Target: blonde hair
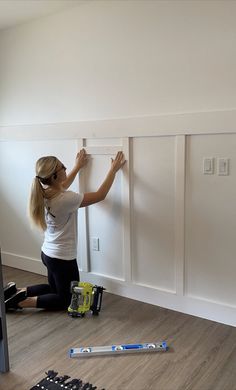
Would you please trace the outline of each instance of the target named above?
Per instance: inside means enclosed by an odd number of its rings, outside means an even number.
[[[46,187],[51,185],[53,176],[56,175],[56,171],[58,166],[61,162],[54,156],[45,156],[37,160],[35,170],[36,168],[36,175],[32,183],[29,201],[29,215],[32,221],[36,226],[45,231],[47,226],[45,219],[45,197],[46,199],[45,191]]]

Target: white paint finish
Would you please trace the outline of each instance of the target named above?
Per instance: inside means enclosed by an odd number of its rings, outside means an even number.
[[[123,245],[122,241],[123,237],[121,190],[121,180],[122,172],[118,172],[112,187],[106,198],[103,202],[93,205],[88,208],[87,221],[88,225],[87,230],[90,246],[89,250],[90,260],[90,268],[91,272],[121,279],[123,278]],[[85,191],[88,192],[97,190],[107,175],[111,162],[111,156],[105,155],[100,155],[93,154],[85,170]],[[99,237],[99,252],[94,252],[91,246],[91,237]]]
[[[132,277],[132,266],[131,262],[132,258],[131,247],[131,230],[132,232],[131,217],[132,210],[133,208],[131,198],[132,174],[131,169],[132,166],[131,161],[130,150],[131,146],[130,145],[131,141],[127,138],[123,138],[122,143],[122,149],[126,160],[125,164],[122,169],[122,183],[121,181],[122,189],[122,202],[123,222],[122,220],[123,226],[123,261],[124,277],[126,282],[130,284]]]
[[[186,146],[186,136],[176,136],[175,143],[175,261],[176,283],[176,293],[181,297],[184,293],[184,260],[185,252],[184,254],[185,232],[185,176]]]
[[[140,284],[168,290],[169,291],[175,291],[176,287],[175,282],[175,238],[174,234],[175,230],[175,201],[174,197],[175,189],[175,141],[174,137],[162,137],[160,138],[140,138],[133,139],[133,208],[132,227],[133,231],[132,260],[132,274],[134,282]]]
[[[107,139],[91,141],[89,148],[99,154],[91,156],[90,165],[80,174],[80,189],[92,190],[99,185],[105,174],[109,165],[110,155],[105,153],[109,144],[112,149],[116,145],[126,153],[127,163],[102,209],[93,209],[103,204],[80,210],[79,231],[79,263],[82,270],[82,279],[106,286],[109,291],[143,301],[236,326],[235,289],[234,235],[235,229],[234,221],[235,177],[234,168],[235,134],[191,136],[187,144],[187,152],[186,230],[184,229],[185,171],[185,136],[176,132],[176,137],[147,137],[143,131],[143,137],[133,139],[134,146],[129,148],[129,139]],[[44,272],[40,259],[40,234],[29,229],[24,210],[28,193],[26,187],[31,181],[34,163],[41,154],[56,154],[69,167],[73,164],[76,151],[87,144],[86,139],[66,140],[67,126],[61,126],[62,140],[50,140],[50,133],[46,140],[35,142],[0,142],[1,219],[6,221],[5,226],[1,225],[1,236],[4,264],[40,273]],[[202,175],[202,159],[204,155],[230,159],[230,176]],[[100,231],[104,231],[105,251],[102,258],[93,258],[90,264],[86,242],[88,229],[92,226],[95,230],[91,233],[100,239]],[[146,205],[156,205],[150,217],[150,210],[144,213],[154,223],[143,225],[141,214],[144,199]],[[207,244],[205,233],[210,223],[212,230]],[[16,166],[23,176],[18,175],[15,184],[13,176]],[[152,187],[152,191],[147,192],[140,179],[144,180],[147,185]],[[44,126],[38,138],[44,139]],[[209,121],[207,125],[208,132],[213,131]],[[186,257],[184,263],[184,249],[186,249]],[[130,248],[130,238],[134,240]],[[105,152],[101,154],[102,144]],[[11,203],[5,202],[8,197]],[[144,241],[144,247],[139,245]],[[17,211],[18,219],[14,216]],[[183,278],[184,266],[186,270]],[[207,184],[212,179],[211,185]],[[77,189],[78,183],[73,188]]]
[[[89,146],[84,147],[88,155],[107,155],[112,156],[113,159],[116,154],[117,154],[117,152],[121,150],[121,147],[119,146],[95,146],[89,147]]]
[[[236,2],[212,1],[142,1],[128,1],[95,1],[87,3],[82,7],[77,7],[4,32],[0,34],[1,67],[0,116],[2,125],[64,122],[119,118],[202,111],[236,109],[235,84],[236,55],[234,50],[236,26],[235,22]]]
[[[236,286],[235,282],[236,266],[235,256],[236,250],[236,210],[235,206],[236,192],[236,188],[235,184],[236,178],[235,165],[236,135],[231,135],[214,135],[196,136],[188,137],[187,170],[186,215],[186,292],[188,296],[204,299],[223,304],[236,306]],[[232,163],[232,168],[230,176],[207,175],[202,175],[202,158],[207,155],[213,156],[216,158],[223,158],[228,155]]]
[[[113,146],[118,142],[120,145],[119,137],[135,137],[166,136],[204,134],[220,134],[235,133],[236,110],[221,110],[223,111],[200,112],[170,115],[149,116],[106,120],[70,122],[67,123],[39,124],[7,126],[0,126],[0,141],[23,141],[52,140],[56,139],[60,140],[88,138],[85,142],[84,146],[95,146],[104,145],[104,138],[108,143],[107,138],[113,136],[109,140],[110,145]]]
[[[42,275],[47,276],[47,271],[41,260],[38,256],[36,258],[24,256],[19,255],[19,254],[8,252],[4,252],[3,255],[3,263],[4,265],[18,269],[20,269]]]
[[[128,284],[124,282],[111,279],[93,274],[82,274],[83,280],[96,284],[106,286],[107,290],[108,291],[118,295],[124,296],[129,298],[156,305],[195,316],[199,316],[203,318],[234,326],[236,326],[236,308],[229,305],[221,304],[204,299],[199,299],[195,297],[182,296],[158,289],[151,288],[147,286],[143,286],[134,284]]]
[[[78,227],[79,225],[78,234],[78,257],[79,269],[85,272],[89,272],[90,270],[89,257],[89,246],[87,230],[87,215],[88,211],[87,208],[80,208],[78,212]],[[79,172],[79,176],[77,177],[77,181],[79,185],[79,192],[84,194],[85,190],[85,175],[86,173],[84,168]],[[79,139],[81,140],[77,140],[77,149],[78,151],[82,149],[83,148],[85,144],[85,140],[83,139]]]
[[[103,148],[103,152],[105,147],[108,148],[118,148],[118,145],[122,146],[122,139],[120,138],[92,138],[90,139],[86,137],[85,144],[87,149],[88,148],[92,146],[94,148],[95,146]],[[91,123],[91,127],[93,127],[92,125]]]

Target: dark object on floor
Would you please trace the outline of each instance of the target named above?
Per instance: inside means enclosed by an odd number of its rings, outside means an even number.
[[[17,292],[17,290],[15,282],[9,282],[4,288],[4,301],[8,300],[9,298]]]
[[[62,376],[57,376],[58,373],[54,371],[50,370],[45,374],[48,375],[29,390],[41,390],[39,389],[48,390],[61,390],[65,389],[82,390],[93,390],[97,389],[98,390],[97,387],[87,382],[87,383],[84,382],[80,379],[76,379],[68,380],[70,377],[66,375]],[[104,390],[106,389],[102,389],[100,390]]]

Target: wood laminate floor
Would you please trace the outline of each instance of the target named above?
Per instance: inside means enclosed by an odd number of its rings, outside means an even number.
[[[44,377],[44,373],[49,370],[55,370],[61,375],[69,375],[73,378],[79,378],[107,390],[236,390],[236,328],[161,308],[111,294],[105,292],[103,300],[102,311],[98,317],[94,316],[74,319],[70,317],[64,312],[47,312],[42,310],[26,309],[21,312],[7,313],[7,324],[9,345],[10,365],[11,369],[9,373],[0,374],[0,390],[28,390],[39,380]],[[111,356],[100,356],[87,358],[73,359],[69,358],[68,353],[70,347],[107,345],[125,343],[162,341],[166,340],[171,349],[167,352]],[[45,277],[8,267],[3,267],[3,274],[4,282],[15,281],[19,287],[31,284],[45,282]]]

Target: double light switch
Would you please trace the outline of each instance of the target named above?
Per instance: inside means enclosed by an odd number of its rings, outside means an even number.
[[[229,159],[227,158],[218,158],[217,161],[217,174],[220,175],[225,175],[223,176],[229,175]],[[203,173],[206,174],[214,174],[215,166],[215,158],[204,158],[203,161]]]

